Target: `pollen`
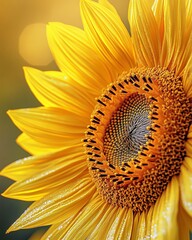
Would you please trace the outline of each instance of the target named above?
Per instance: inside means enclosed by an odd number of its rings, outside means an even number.
[[[148,210],[157,200],[161,195],[174,175],[178,175],[183,161],[186,154],[185,147],[186,136],[191,122],[192,113],[190,100],[185,95],[182,84],[182,77],[176,77],[174,73],[160,67],[155,68],[142,68],[131,69],[131,71],[122,73],[116,82],[109,85],[103,92],[100,98],[97,99],[97,103],[91,117],[91,123],[88,127],[84,141],[87,155],[87,160],[90,173],[99,193],[105,201],[112,205],[122,207],[129,207],[135,212]]]

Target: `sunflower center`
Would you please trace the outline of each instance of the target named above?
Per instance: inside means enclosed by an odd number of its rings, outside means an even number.
[[[95,108],[91,117],[91,123],[86,133],[85,144],[87,152],[89,170],[99,192],[105,201],[113,205],[123,207],[131,207],[135,212],[147,210],[153,205],[166,188],[173,176],[179,174],[181,165],[186,154],[185,149],[185,142],[192,116],[191,109],[191,104],[184,92],[182,84],[182,78],[174,76],[174,72],[160,68],[151,68],[133,69],[129,72],[124,72],[115,83],[111,84],[97,101]]]
[[[105,155],[109,162],[117,166],[121,166],[123,162],[127,162],[132,160],[130,159],[136,158],[141,147],[145,145],[147,140],[146,134],[149,134],[149,129],[148,131],[146,127],[150,125],[151,121],[148,117],[150,109],[149,104],[149,100],[143,95],[136,93],[129,96],[122,104],[122,105],[113,115],[108,126],[107,126],[104,138],[104,146],[103,150]]]

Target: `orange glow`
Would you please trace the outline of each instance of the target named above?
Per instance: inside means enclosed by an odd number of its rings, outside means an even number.
[[[36,24],[31,24],[24,28],[19,38],[19,52],[20,54],[29,64],[39,66],[48,65],[53,59],[50,52],[47,41],[46,36],[46,24],[42,23],[34,23]]]

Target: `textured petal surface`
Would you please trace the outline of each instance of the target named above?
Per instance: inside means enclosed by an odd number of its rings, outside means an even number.
[[[36,141],[27,135],[28,134],[22,133],[16,140],[17,144],[21,147],[26,151],[32,155],[40,155],[48,153],[51,153],[55,151],[59,150],[57,146],[56,147],[44,144],[37,141]],[[60,148],[63,149],[63,147]]]
[[[187,143],[188,141],[192,142],[192,125],[190,125],[187,137]]]
[[[190,138],[186,141],[186,153],[187,157],[192,158],[192,139]],[[190,132],[189,131],[188,137],[190,137],[191,137],[192,133]]]
[[[69,240],[76,239],[83,239],[130,239],[132,227],[133,216],[132,211],[127,209],[115,208],[103,202],[97,192],[92,199],[87,204],[82,210],[73,220],[67,228],[63,229],[61,227],[63,223],[58,226],[54,226],[54,233],[50,230],[49,234],[46,234],[46,237],[51,236],[50,240],[51,239],[65,239]]]
[[[147,214],[146,227],[145,237],[146,239],[150,239],[151,237],[152,222],[153,213],[154,209],[154,205],[153,207],[152,205]]]
[[[161,61],[161,65],[167,67],[172,70],[176,68],[177,66],[177,59],[181,47],[185,29],[185,1],[181,0],[169,1],[171,0],[164,0],[164,4],[162,6],[164,10],[164,32],[162,46]]]
[[[50,23],[47,28],[47,33],[49,45],[51,50],[60,69],[79,84],[87,89],[91,90],[92,95],[98,96],[100,93],[102,88],[111,82],[111,78],[105,66],[91,47],[88,41],[84,32],[80,29],[70,26],[59,23]]]
[[[135,214],[133,221],[132,232],[131,236],[131,240],[134,240],[136,238],[138,229],[137,228],[139,221],[140,213],[136,213],[138,214]]]
[[[175,68],[177,74],[182,74],[185,67],[191,55],[192,45],[192,23],[191,19],[192,9],[192,5],[191,1],[185,1],[179,0],[175,1],[163,0],[156,0],[154,6],[154,11],[156,19],[158,24],[158,28],[160,35],[162,45],[162,49],[161,64],[165,64],[165,66],[169,66],[170,70]]]
[[[187,215],[187,214],[181,205],[179,207],[178,219],[179,229],[179,239],[188,240],[192,239],[190,237],[190,230],[192,230],[192,218]]]
[[[91,94],[82,87],[78,85],[75,81],[71,79],[61,72],[43,72],[33,68],[25,67],[24,69],[25,77],[32,91],[36,97],[44,106],[49,107],[60,107],[77,114],[81,116],[88,117],[92,111],[95,101]]]
[[[106,239],[110,240],[121,239],[127,239],[127,240],[131,239],[131,233],[132,229],[133,217],[132,210],[130,209],[125,209],[119,208],[117,212],[116,211],[116,216],[114,217],[113,222],[107,234]]]
[[[81,11],[82,19],[85,31],[90,41],[93,45],[102,58],[104,62],[106,62],[109,67],[111,71],[116,70],[117,73],[121,73],[122,71],[127,70],[134,65],[135,62],[133,53],[133,49],[131,39],[127,30],[121,20],[116,11],[111,8],[107,2],[104,7],[104,5],[88,0],[81,0]],[[106,4],[108,5],[106,8]]]
[[[141,240],[146,239],[147,235],[146,237],[147,220],[147,214],[146,212],[142,212],[140,216],[140,214],[137,214],[136,218],[135,216],[135,220],[132,232],[132,238],[130,239],[135,240],[133,239]]]
[[[180,52],[177,59],[177,72],[180,73],[184,71],[186,66],[189,61],[191,55],[192,47],[192,17],[191,19],[192,13],[192,2],[187,0],[186,1],[182,1],[182,4],[186,6],[186,12],[183,8],[182,10],[184,14],[186,13],[185,32],[183,36],[182,37],[182,42]],[[183,17],[184,19],[184,16],[180,16]]]
[[[77,239],[77,235],[79,240],[80,239],[85,239],[81,237],[83,236],[87,236],[89,234],[90,230],[91,229],[87,227],[95,228],[93,223],[98,220],[90,217],[94,216],[92,215],[95,213],[94,217],[95,216],[100,215],[95,212],[95,210],[96,210],[100,211],[100,207],[104,208],[105,204],[104,203],[100,201],[100,198],[97,193],[95,193],[88,203],[76,214],[67,219],[63,222],[56,224],[53,225],[46,233],[41,240],[46,240],[48,239],[53,240],[58,239],[56,240],[73,239]],[[76,226],[75,231],[74,229],[74,225]],[[90,220],[90,222],[86,220],[86,219]],[[75,238],[71,238],[74,236],[75,234]],[[90,213],[86,211],[88,211],[89,209]],[[84,225],[81,224],[86,224]],[[74,230],[75,232],[72,231]]]
[[[110,240],[121,239],[130,239],[131,237],[132,228],[133,220],[133,214],[131,209],[123,209],[116,207],[111,206],[109,205],[105,205],[105,207],[103,211],[102,217],[94,229],[91,233],[88,239],[106,239]]]
[[[37,174],[27,178],[25,180],[17,182],[11,185],[2,195],[6,197],[27,201],[36,201],[40,199],[46,195],[63,187],[73,182],[76,182],[76,179],[80,179],[84,177],[88,177],[89,176],[85,159],[85,157],[80,153],[76,154],[65,156],[65,161],[59,162],[58,163],[58,159],[54,159],[55,163],[50,169],[46,169],[42,171]]]
[[[39,173],[48,169],[48,170],[57,163],[63,162],[64,163],[68,158],[69,160],[71,155],[79,153],[83,152],[82,151],[82,145],[80,142],[78,145],[74,145],[71,147],[66,148],[60,151],[49,154],[41,155],[37,156],[29,157],[22,159],[16,161],[7,166],[1,171],[1,175],[12,179],[16,181],[21,181],[31,176]]]
[[[71,240],[76,238],[77,235],[79,239],[87,239],[87,238],[95,228],[101,219],[105,210],[106,210],[105,207],[107,207],[101,200],[100,196],[97,195],[87,204],[79,215],[73,226],[71,226],[71,228],[66,231],[65,238]]]
[[[50,194],[49,194],[40,200],[32,204],[21,216],[8,230],[8,232],[13,231],[20,229],[32,228],[35,227],[49,225],[57,223],[63,221],[67,219],[78,212],[89,200],[93,194],[95,189],[89,177],[84,179],[77,180],[77,182],[61,188],[61,189]]]
[[[191,56],[185,68],[184,74],[183,77],[183,86],[186,94],[188,98],[192,98],[192,56]],[[192,40],[192,35],[191,38]],[[192,46],[192,43],[191,44]]]
[[[52,108],[40,107],[38,108],[24,109],[8,111],[9,115],[18,128],[22,131],[28,135],[33,139],[43,144],[49,145],[51,147],[56,147],[60,148],[66,146],[67,142],[76,143],[83,138],[83,134],[86,124],[84,118],[82,118],[65,110],[57,108]]]
[[[136,58],[139,64],[146,66],[148,66],[153,67],[158,65],[160,60],[160,39],[159,34],[157,30],[157,24],[154,16],[152,11],[150,2],[141,0],[136,0],[138,1],[131,0],[130,2],[129,13],[128,15],[131,28],[131,33],[133,40],[134,45],[136,54]]]
[[[98,194],[89,174],[80,140],[84,137],[84,130],[89,121],[89,117],[95,104],[93,99],[99,95],[106,86],[113,81],[118,74],[138,66],[153,67],[160,65],[170,70],[174,70],[177,75],[182,76],[184,89],[188,97],[192,99],[192,59],[191,55],[192,45],[192,0],[156,0],[153,5],[153,0],[130,0],[129,19],[131,30],[131,38],[114,7],[106,0],[81,0],[81,13],[85,32],[80,29],[59,23],[50,23],[47,28],[47,34],[50,47],[58,65],[62,72],[44,72],[31,68],[24,68],[25,76],[30,87],[37,98],[44,106],[39,108],[9,111],[12,121],[24,132],[17,140],[20,145],[31,154],[40,155],[19,160],[6,167],[0,174],[16,181],[4,192],[3,196],[28,201],[35,201],[9,229],[8,232],[17,230],[42,226],[52,225],[42,239],[63,240],[85,239],[132,240],[144,240],[148,239],[167,240],[189,239],[188,231],[192,228],[192,127],[190,127],[186,143],[186,156],[181,169],[181,174],[172,178],[166,189],[149,211],[133,214],[132,209],[115,207],[104,202]]]
[[[178,230],[177,215],[178,211],[179,195],[179,186],[177,177],[173,177],[166,190],[158,200],[155,205],[153,213],[151,228],[151,239],[156,239],[160,240],[162,239],[171,240],[175,239],[176,240],[178,239]]]
[[[48,240],[46,239],[53,240],[64,240],[64,236],[66,232],[75,221],[77,220],[80,213],[76,213],[78,214],[74,214],[70,217],[64,221],[60,222],[56,224],[53,224],[46,232],[41,239],[42,240]]]
[[[149,210],[149,211],[136,214],[134,217],[134,222],[132,230],[131,240],[136,240],[134,239],[140,240],[144,240],[151,239],[151,235],[152,219],[154,207],[153,205]]]
[[[181,172],[179,178],[180,187],[181,195],[181,201],[184,208],[188,214],[192,217],[192,172],[190,168],[183,165],[181,167]],[[192,158],[186,158],[185,161],[187,166],[191,166],[192,164]]]

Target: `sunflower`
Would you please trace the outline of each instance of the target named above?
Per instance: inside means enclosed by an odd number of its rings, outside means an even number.
[[[154,1],[130,0],[128,18],[130,26],[130,35],[113,6],[106,0],[95,1],[89,0],[81,0],[81,12],[84,30],[59,23],[50,23],[47,28],[47,33],[49,45],[60,71],[43,72],[29,67],[24,68],[26,80],[34,94],[43,106],[36,108],[9,111],[9,115],[18,128],[23,132],[17,139],[18,143],[33,156],[16,161],[3,169],[1,174],[16,181],[2,194],[6,197],[34,202],[8,230],[8,232],[17,230],[49,225],[51,226],[41,239],[133,239],[164,239],[168,240],[179,239],[189,239],[189,232],[192,227],[192,101],[192,0],[158,0]]]

